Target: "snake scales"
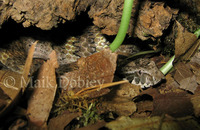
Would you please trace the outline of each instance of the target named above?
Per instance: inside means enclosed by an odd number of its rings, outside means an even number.
[[[71,37],[67,38],[65,43],[64,44],[59,46],[54,44],[50,41],[40,40],[39,41],[35,49],[34,56],[34,58],[47,59],[48,59],[48,56],[53,49],[56,51],[57,55],[58,62],[60,66],[70,64],[78,60],[78,58],[82,57],[86,57],[92,54],[101,50],[106,47],[110,44],[106,39],[100,32],[100,31],[97,27],[93,26],[89,26],[89,27],[85,29],[83,34],[79,36],[75,37]],[[8,49],[1,49],[0,52],[0,62],[9,69],[16,72],[22,73],[26,58],[28,50],[33,43],[39,39],[35,39],[31,37],[22,37],[22,38],[18,40],[11,43]],[[130,45],[119,47],[118,52],[133,54],[137,52],[136,46]]]
[[[42,62],[40,59],[48,59],[48,55],[50,54],[52,50],[55,50],[57,55],[57,59],[60,66],[59,72],[66,72],[66,68],[71,64],[77,61],[81,57],[86,57],[105,48],[110,44],[106,39],[100,32],[98,28],[94,26],[91,26],[86,29],[82,35],[75,37],[71,37],[67,38],[65,43],[59,46],[55,44],[50,41],[44,40],[40,40],[36,46],[34,54],[33,67],[32,65],[33,71],[38,69]],[[134,63],[128,64],[123,68],[121,73],[124,74],[127,79],[134,84],[141,85],[141,87],[148,87],[153,85],[159,82],[161,75],[157,70],[154,63],[150,61],[146,60],[140,60]],[[28,50],[33,43],[37,40],[31,37],[23,37],[19,40],[15,41],[11,44],[10,43],[9,49],[0,49],[0,62],[9,69],[22,74]],[[123,54],[128,54],[128,55],[137,53],[140,50],[134,45],[122,45],[116,52]],[[60,67],[64,65],[66,67]]]

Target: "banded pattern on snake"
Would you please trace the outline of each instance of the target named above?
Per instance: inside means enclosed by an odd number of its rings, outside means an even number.
[[[31,73],[37,70],[43,62],[44,59],[47,60],[50,53],[55,50],[57,55],[57,59],[60,66],[57,71],[58,73],[62,74],[70,70],[70,65],[77,61],[81,57],[86,57],[105,48],[109,47],[109,43],[97,27],[93,26],[89,26],[83,33],[82,35],[75,37],[71,37],[67,38],[65,43],[59,46],[55,44],[50,41],[44,40],[39,40],[36,46],[34,54],[34,58]],[[149,60],[139,59],[135,61],[124,66],[121,70],[121,74],[133,84],[140,85],[142,88],[149,87],[158,83],[163,77],[162,73],[156,67],[155,63]],[[30,37],[23,37],[19,40],[15,41],[10,45],[9,49],[0,49],[0,62],[9,69],[16,72],[21,73],[23,72],[24,66],[28,51],[30,47],[37,39]],[[118,54],[122,54],[131,55],[139,52],[139,48],[135,45],[129,44],[131,45],[121,45],[119,49],[116,51]]]
[[[78,58],[82,57],[86,57],[105,48],[109,46],[110,43],[109,43],[97,27],[93,26],[89,26],[84,32],[82,35],[75,37],[71,37],[67,38],[65,43],[64,44],[60,46],[56,45],[50,41],[46,41],[40,40],[39,41],[35,49],[34,56],[34,58],[48,59],[48,56],[53,49],[56,51],[57,55],[58,62],[60,66],[70,64],[78,60]],[[39,39],[35,39],[31,37],[23,37],[19,40],[15,41],[10,45],[9,49],[1,49],[0,52],[0,62],[9,69],[16,72],[22,73],[26,58],[28,50],[33,43]],[[122,46],[116,51],[119,53],[134,54],[138,52],[140,50],[134,45],[125,45],[127,46]],[[35,64],[37,64],[37,60]]]

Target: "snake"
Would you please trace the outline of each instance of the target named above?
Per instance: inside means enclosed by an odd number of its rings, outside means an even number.
[[[57,59],[60,66],[67,65],[68,65],[75,62],[81,57],[86,57],[91,55],[104,49],[104,48],[108,48],[110,43],[101,32],[99,28],[95,26],[90,26],[85,29],[81,35],[77,36],[72,36],[68,37],[64,43],[60,45],[56,45],[56,43],[52,43],[52,41],[44,40],[39,40],[37,38],[29,37],[22,37],[18,40],[14,41],[10,43],[8,48],[4,49],[0,48],[0,62],[7,68],[15,72],[22,73],[23,71],[25,62],[28,52],[29,49],[34,42],[38,40],[38,42],[35,48],[35,51],[33,57],[34,59],[38,59],[36,63],[40,61],[39,59],[43,59],[47,60],[48,59],[48,55],[53,51],[51,50],[55,50],[57,55]],[[119,53],[129,54],[133,54],[137,53],[139,49],[136,46],[132,45],[125,45],[127,46],[122,46],[116,51]]]
[[[69,66],[77,61],[81,57],[87,57],[106,48],[109,48],[110,42],[106,38],[101,32],[99,28],[95,26],[88,26],[83,32],[83,33],[78,36],[71,36],[67,38],[63,44],[59,45],[51,41],[45,40],[38,40],[37,38],[29,37],[22,37],[18,40],[12,42],[7,49],[0,48],[0,61],[3,66],[12,71],[19,73],[23,73],[24,66],[29,49],[34,42],[38,41],[37,46],[36,44],[35,51],[33,57],[34,58],[32,67],[34,71],[38,69],[41,65],[43,61],[49,59],[48,55],[54,50],[56,51],[57,59],[60,67],[58,69],[60,73],[65,72],[69,70]],[[154,68],[151,67],[149,68],[145,66],[150,62],[150,66],[156,66],[149,61],[148,62],[144,60],[145,61],[140,61],[133,64],[128,64],[122,68],[122,74],[124,74],[126,79],[130,80],[134,84],[143,86],[142,88],[151,86],[157,83],[159,78],[160,73],[158,74],[155,72],[151,72]],[[116,52],[116,53],[124,55],[131,55],[136,53],[140,51],[140,50],[137,46],[132,44],[126,45],[121,45]]]

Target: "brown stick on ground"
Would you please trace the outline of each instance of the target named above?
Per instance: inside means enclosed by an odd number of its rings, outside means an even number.
[[[50,57],[50,60],[49,60],[42,65],[39,72],[38,78],[33,91],[33,95],[31,97],[28,102],[27,116],[31,127],[40,127],[44,128],[46,127],[46,123],[48,119],[50,111],[52,107],[52,103],[53,103],[57,87],[56,81],[55,68],[59,67],[58,66],[56,55],[56,53],[57,52],[53,51],[52,52],[49,57]]]

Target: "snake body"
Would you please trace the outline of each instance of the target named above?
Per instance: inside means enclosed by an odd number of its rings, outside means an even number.
[[[56,45],[50,41],[40,40],[36,46],[34,54],[34,58],[44,59],[48,59],[48,55],[50,54],[52,50],[55,50],[57,55],[57,59],[60,66],[65,65],[67,65],[77,61],[80,57],[86,57],[105,48],[109,46],[110,43],[109,43],[97,27],[93,26],[89,26],[84,32],[82,35],[76,37],[72,36],[66,39],[66,42],[60,46]],[[11,44],[10,45],[9,49],[1,49],[0,52],[0,62],[9,69],[16,72],[22,73],[29,48],[37,39],[35,39],[31,37],[22,37],[22,38],[16,41],[15,41]],[[122,53],[133,54],[137,52],[138,52],[138,50],[136,46],[132,45],[128,45],[126,46],[120,46],[122,47],[118,49],[118,52]],[[38,64],[38,59],[35,64]]]
[[[52,41],[33,39],[35,38],[29,37],[23,37],[19,40],[15,41],[10,45],[9,49],[0,49],[0,62],[9,69],[16,72],[21,73],[23,72],[24,66],[28,51],[31,45],[37,40],[38,42],[35,49],[32,70],[33,72],[38,69],[43,62],[43,59],[47,60],[49,58],[48,55],[54,50],[56,51],[57,57],[58,62],[60,67],[58,68],[57,72],[61,74],[65,72],[70,68],[70,64],[72,64],[77,61],[81,57],[85,57],[89,56],[94,53],[102,50],[103,49],[108,47],[110,43],[106,39],[97,27],[91,26],[86,29],[82,35],[76,37],[72,36],[66,39],[65,43],[59,46],[51,42]],[[133,84],[140,85],[142,88],[149,87],[156,84],[163,78],[163,74],[158,70],[154,62],[147,59],[139,59],[132,62],[122,67],[121,74]],[[133,45],[123,45],[115,52],[129,55],[137,53],[139,50],[137,46]]]

